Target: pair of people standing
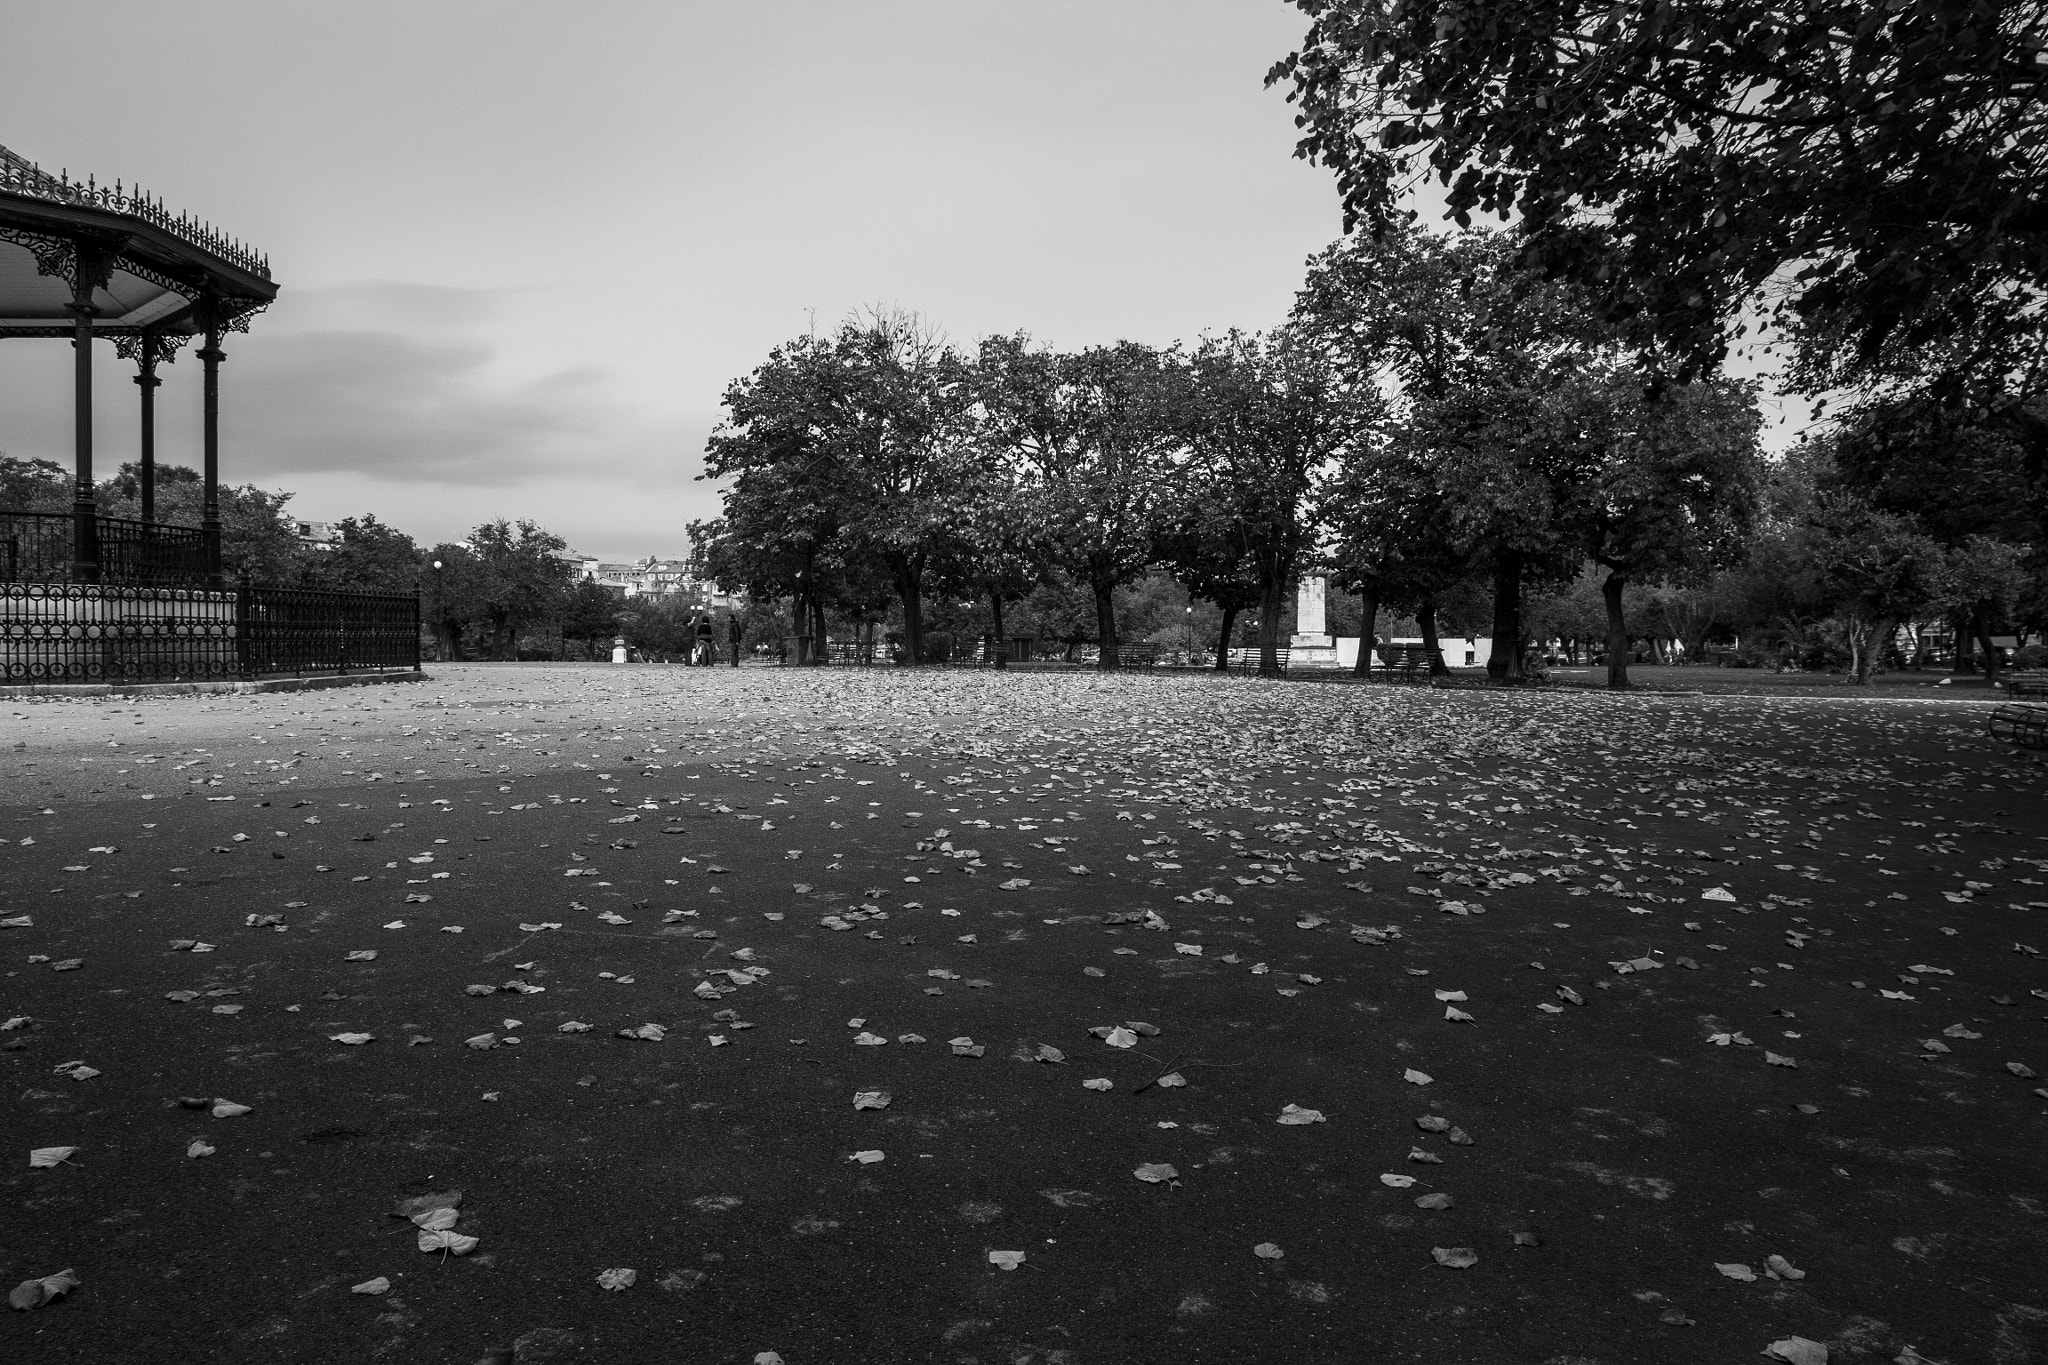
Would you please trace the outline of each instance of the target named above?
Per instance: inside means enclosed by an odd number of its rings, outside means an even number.
[[[697,666],[716,666],[715,632],[713,616],[706,611],[696,617],[691,628],[693,642],[690,663]],[[736,612],[728,615],[727,632],[730,649],[729,658],[733,667],[739,667],[744,628]]]

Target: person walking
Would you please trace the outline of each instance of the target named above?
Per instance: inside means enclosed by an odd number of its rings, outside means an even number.
[[[744,630],[740,615],[736,609],[728,614],[728,635],[731,667],[738,668],[740,664]]]

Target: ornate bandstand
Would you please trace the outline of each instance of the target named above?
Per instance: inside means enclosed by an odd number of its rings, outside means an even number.
[[[138,190],[54,176],[0,146],[0,337],[69,341],[73,348],[74,466],[70,509],[0,507],[0,685],[188,680],[418,668],[417,597],[337,592],[229,581],[223,572],[219,486],[219,381],[225,335],[242,331],[278,294],[266,256]],[[156,517],[155,398],[160,369],[195,338],[203,388],[202,493],[199,526],[166,524]],[[93,394],[97,341],[134,366],[139,395],[139,518],[106,516],[95,502]]]

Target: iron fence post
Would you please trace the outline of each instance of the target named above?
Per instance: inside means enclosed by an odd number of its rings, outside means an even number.
[[[237,676],[246,677],[251,675],[252,656],[252,611],[253,605],[251,587],[244,579],[235,588],[235,618],[234,623]]]

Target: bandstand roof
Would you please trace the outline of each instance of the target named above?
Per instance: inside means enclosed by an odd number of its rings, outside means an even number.
[[[50,174],[0,146],[0,336],[70,336],[72,329],[70,274],[77,242],[88,241],[112,254],[108,278],[91,296],[100,311],[92,328],[99,336],[188,335],[203,329],[200,301],[211,299],[220,320],[232,326],[266,305],[278,293],[264,256],[201,221],[169,212],[155,197],[117,184],[111,189]]]

